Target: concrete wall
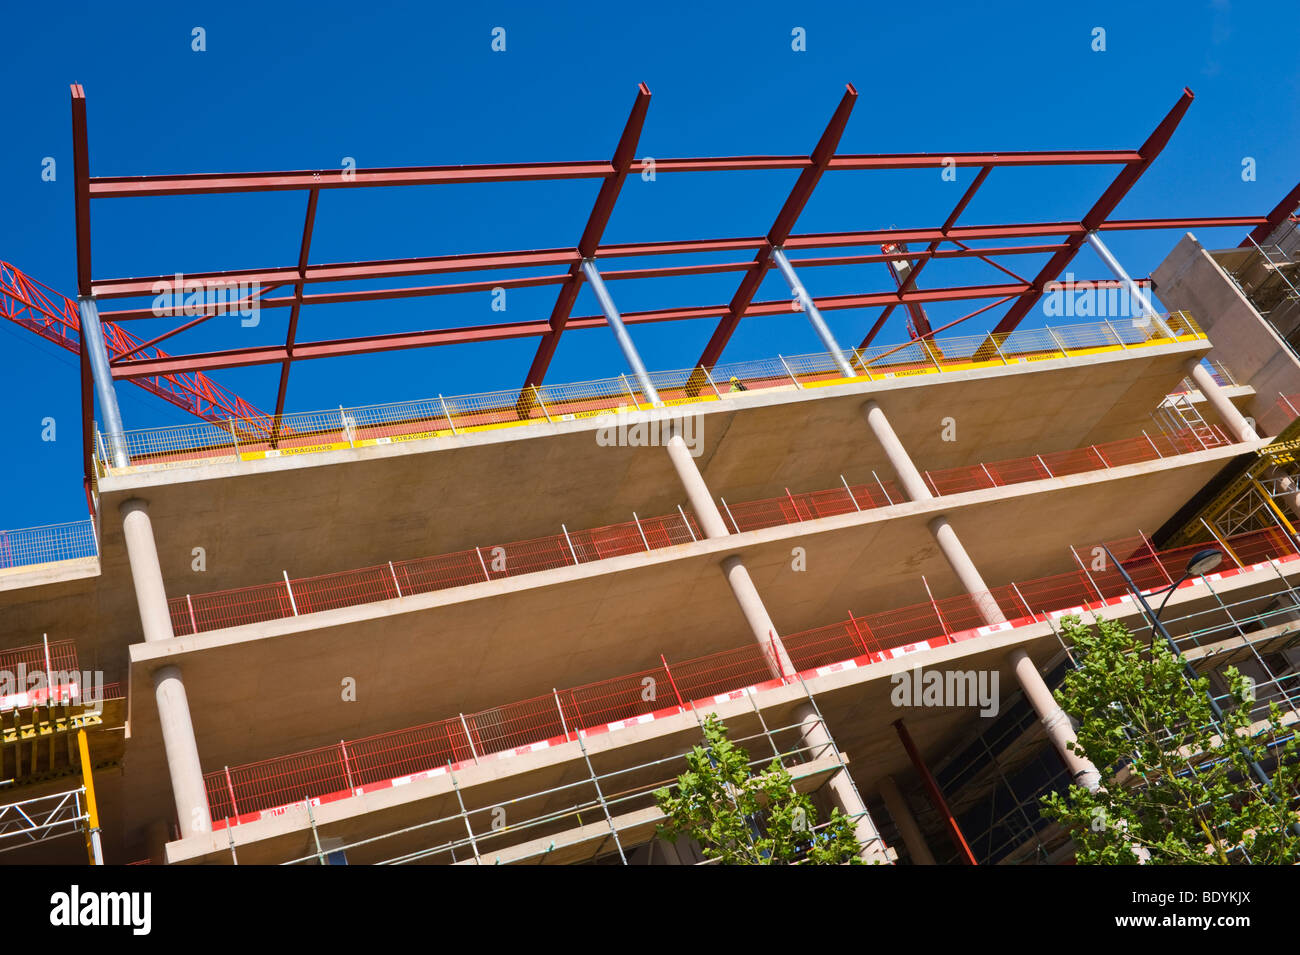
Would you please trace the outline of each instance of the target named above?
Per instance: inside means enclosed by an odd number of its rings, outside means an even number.
[[[1209,357],[1223,362],[1238,381],[1255,387],[1256,395],[1248,404],[1248,414],[1266,427],[1278,422],[1280,416],[1274,411],[1279,395],[1300,393],[1300,363],[1282,340],[1261,317],[1235,283],[1192,234],[1188,232],[1152,274],[1161,302],[1172,310],[1188,310],[1215,345]]]

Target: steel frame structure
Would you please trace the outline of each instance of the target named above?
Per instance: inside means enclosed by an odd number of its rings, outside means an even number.
[[[1122,220],[1107,218],[1165,146],[1193,98],[1187,89],[1139,149],[871,154],[836,153],[858,94],[850,84],[811,155],[635,159],[652,94],[642,83],[610,160],[332,170],[107,177],[90,177],[85,95],[80,85],[71,86],[78,295],[96,302],[144,297],[173,276],[92,279],[91,200],[281,191],[306,191],[305,217],[296,265],[188,274],[188,281],[239,283],[256,289],[260,309],[289,308],[285,343],[178,355],[140,353],[211,318],[218,310],[211,308],[139,346],[108,358],[113,381],[268,364],[280,365],[275,417],[283,414],[290,370],[295,361],[405,349],[535,337],[540,341],[519,393],[526,405],[530,387],[542,383],[564,331],[609,325],[605,314],[574,316],[571,312],[584,280],[584,261],[734,252],[752,254],[753,259],[600,271],[606,281],[739,272],[743,277],[728,304],[680,306],[622,313],[626,325],[713,318],[717,324],[697,364],[711,369],[743,318],[791,313],[790,300],[753,301],[776,252],[808,252],[913,243],[919,249],[810,256],[792,260],[799,269],[887,262],[905,257],[913,266],[903,285],[855,294],[809,297],[819,310],[882,308],[863,344],[869,344],[895,309],[930,302],[986,300],[993,302],[943,327],[948,328],[1001,303],[1012,302],[994,330],[1012,331],[1094,231],[1266,226],[1283,218],[1296,190],[1267,216],[1220,216]],[[459,254],[343,263],[311,263],[310,250],[321,190],[501,182],[540,182],[573,179],[599,179],[599,190],[577,247]],[[604,244],[603,236],[627,177],[652,169],[655,174],[798,170],[798,177],[766,236]],[[975,168],[975,178],[939,227],[796,234],[792,231],[822,177],[829,172],[949,168]],[[540,286],[559,287],[549,318],[305,342],[298,338],[302,306],[468,293]],[[1118,165],[1120,173],[1079,221],[958,225],[957,220],[995,168],[1057,165]],[[919,288],[916,280],[931,260],[978,258],[1004,273],[998,284]],[[412,277],[541,269],[541,274],[419,285],[401,284]],[[996,261],[997,257],[1047,253],[1052,257],[1031,281]],[[149,308],[125,308],[100,313],[107,323],[159,317]],[[390,287],[309,292],[321,283],[385,281]],[[88,434],[91,415],[90,369],[83,355],[83,416]]]

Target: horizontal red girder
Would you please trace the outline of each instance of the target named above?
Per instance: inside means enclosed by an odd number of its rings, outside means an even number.
[[[305,275],[305,283],[376,279],[498,269],[571,266],[580,260],[576,249],[544,250],[466,254],[308,266]],[[948,238],[964,242],[1084,234],[1080,223],[1052,222],[1044,223],[958,226],[944,234],[941,228],[876,230],[863,232],[821,233],[789,236],[784,244],[786,250],[870,246],[896,241],[924,244]],[[756,250],[764,245],[764,237],[734,238],[603,245],[597,250],[598,259]],[[1188,217],[1164,219],[1110,220],[1101,225],[1101,230],[1146,230],[1252,226],[1266,221],[1264,216],[1230,217]],[[184,274],[184,280],[260,284],[294,284],[299,278],[296,267]],[[174,281],[172,274],[146,277],[93,281],[93,294],[99,299],[153,296],[155,283]],[[1005,250],[978,249],[981,254],[1012,254]],[[155,317],[151,314],[131,317]]]
[[[551,328],[547,320],[401,333],[360,338],[295,344],[293,360],[368,353],[399,349],[519,338],[544,334]],[[279,362],[289,357],[284,346],[266,346],[160,359],[134,359],[112,365],[114,378],[125,379],[180,370],[204,370]],[[819,309],[832,310],[869,307],[902,301],[950,301],[1000,297],[1020,294],[1028,287],[1022,283],[939,289],[914,290],[901,296],[896,291],[816,298]],[[622,317],[627,325],[715,317],[726,311],[726,305],[712,305],[624,313]],[[751,304],[748,315],[791,315],[789,300],[780,300]],[[606,326],[605,316],[599,315],[570,319],[567,328],[592,328]]]
[[[312,189],[353,188],[461,183],[606,178],[615,172],[610,160],[583,162],[559,162],[313,170],[120,177],[96,177],[89,179],[89,198],[108,198]],[[940,168],[950,161],[958,166],[1011,166],[1125,164],[1141,158],[1132,150],[1050,150],[995,153],[923,153],[840,155],[831,159],[828,168],[846,170]],[[655,173],[735,171],[777,169],[804,169],[812,164],[809,155],[795,156],[751,156],[661,159],[653,160]],[[632,163],[628,174],[638,175],[649,166],[644,159]]]

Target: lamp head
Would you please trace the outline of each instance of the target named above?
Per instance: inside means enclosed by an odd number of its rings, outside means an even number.
[[[1199,551],[1192,556],[1187,565],[1186,571],[1189,576],[1202,576],[1209,573],[1219,566],[1223,558],[1222,552],[1212,548],[1208,548]]]

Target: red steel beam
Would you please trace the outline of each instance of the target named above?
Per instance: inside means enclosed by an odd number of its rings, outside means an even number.
[[[1194,94],[1185,87],[1179,100],[1159,124],[1139,150],[1139,159],[1126,165],[1085,216],[1080,224],[1082,229],[1068,238],[1066,249],[1054,255],[1035,278],[1030,289],[1015,302],[994,329],[994,333],[1007,333],[1015,329],[1020,322],[1039,301],[1047,284],[1055,280],[1073,259],[1089,231],[1098,228],[1155,160],[1169,140],[1191,103]]]
[[[1277,227],[1300,206],[1300,183],[1298,183],[1248,236],[1238,246],[1242,248],[1248,247],[1253,243],[1262,245]]]
[[[292,304],[285,345],[286,358],[281,367],[275,410],[275,426],[277,433],[284,407],[304,289],[304,279],[307,266],[319,193],[319,189],[312,189],[309,193],[300,247],[300,253],[298,263],[298,280],[295,284]]]
[[[610,162],[560,162],[372,168],[353,170],[347,175],[340,169],[121,177],[99,177],[89,180],[89,198],[112,198],[292,190],[452,184],[457,183],[536,181],[609,177],[614,172]],[[945,164],[961,166],[1034,166],[1128,164],[1140,158],[1130,150],[1045,150],[996,153],[924,153],[844,155],[833,157],[827,168],[839,170],[942,168]],[[657,159],[654,164],[655,173],[743,171],[808,168],[813,164],[809,156],[737,156],[720,157]],[[633,161],[628,171],[637,175],[648,167],[645,161]]]
[[[85,94],[80,84],[72,84],[70,88],[73,150],[74,196],[78,296],[91,295],[91,253],[89,169]]]
[[[849,83],[837,108],[810,157],[810,165],[802,171],[729,305],[727,313],[716,327],[697,364],[712,368],[720,358],[725,347],[748,308],[771,264],[770,256],[774,247],[782,246],[788,238],[798,217],[805,207],[822,175],[830,164],[857,99],[856,89]]]
[[[525,321],[513,323],[390,334],[351,339],[296,344],[294,360],[372,353],[400,349],[520,338],[545,334],[550,328],[548,321]],[[127,379],[162,374],[179,370],[206,370],[282,362],[287,354],[282,346],[266,346],[192,355],[130,360],[113,365],[114,379]],[[957,301],[1020,295],[1028,287],[1022,283],[916,290],[906,293],[905,301]],[[631,324],[687,320],[715,316],[724,308],[716,305],[629,312],[623,315],[624,323]],[[898,292],[884,292],[816,298],[819,309],[828,310],[875,307],[897,299]],[[752,304],[747,313],[755,316],[789,314],[789,301],[781,299]],[[569,319],[568,328],[598,328],[607,324],[603,314]]]
[[[524,388],[541,384],[552,360],[582,284],[581,260],[595,255],[623,185],[635,159],[635,153],[648,109],[651,93],[645,84],[641,83],[610,166],[611,172],[603,181],[577,248],[577,256],[570,266],[569,272],[551,313],[549,331],[543,335],[524,381]]]
[[[977,862],[955,818],[950,811],[939,787],[904,724],[901,718],[893,722],[901,742],[918,775],[921,779],[929,801],[943,822],[945,830],[964,864],[974,866]]]
[[[831,162],[858,95],[852,84],[848,84],[840,102],[809,159],[809,163],[800,174],[760,248],[696,364],[710,369],[715,365],[750,304],[771,264],[770,257],[773,248],[784,244],[821,177]]]
[[[551,266],[570,267],[581,260],[576,249],[544,250],[461,254],[420,258],[309,265],[304,280],[306,284],[379,279],[494,269],[520,269]],[[613,244],[598,247],[595,254],[601,259],[758,250],[766,244],[764,236],[715,239]],[[939,228],[790,235],[784,244],[788,250],[877,245],[893,241],[931,243],[946,238]],[[954,240],[973,241],[1080,235],[1084,232],[1079,222],[1052,222],[954,227],[948,233]],[[1104,231],[1255,226],[1266,221],[1264,216],[1239,217],[1188,217],[1161,219],[1107,220],[1099,228]],[[297,283],[299,273],[294,266],[274,268],[184,274],[187,281],[240,283],[254,285]],[[174,282],[174,274],[145,277],[92,281],[92,292],[98,300],[151,296],[156,282]],[[100,315],[120,319],[156,317],[150,314],[103,311]]]
[[[983,166],[977,175],[951,212],[940,230],[945,236],[955,226],[956,222],[992,170],[991,166]],[[914,287],[917,278],[924,267],[937,250],[943,240],[934,238],[927,248],[927,256],[912,268],[907,278],[900,288],[900,292],[905,292]],[[892,303],[887,306],[859,345],[859,349],[869,346],[898,303]],[[924,313],[918,305],[917,310],[912,312],[914,323],[917,333],[923,336],[929,331],[928,320],[924,318]]]

